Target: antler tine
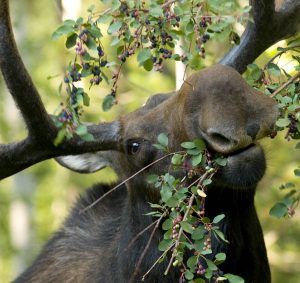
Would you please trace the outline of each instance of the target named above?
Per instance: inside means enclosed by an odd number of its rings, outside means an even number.
[[[241,73],[243,73],[246,69],[248,64],[252,62],[264,51],[273,44],[296,33],[300,30],[300,0],[286,0],[278,10],[275,9],[275,0],[250,0],[249,2],[252,7],[252,15],[254,22],[249,21],[241,38],[241,43],[237,46],[233,47],[224,57],[220,62],[220,64],[231,66]]]
[[[18,51],[13,34],[9,13],[9,0],[0,0],[0,67],[7,86],[17,105],[21,112],[27,126],[30,136],[39,139],[45,135],[52,137],[56,135],[56,128],[46,111],[38,93],[30,76],[26,69]]]

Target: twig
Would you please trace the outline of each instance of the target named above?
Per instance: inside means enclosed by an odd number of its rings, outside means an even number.
[[[270,59],[265,65],[263,69],[264,70],[266,70],[267,66],[272,62],[278,57],[279,57],[283,54],[290,50],[297,49],[295,48],[300,48],[300,44],[298,44],[296,45],[291,46],[284,48],[282,48],[276,55],[271,58]]]
[[[124,251],[127,251],[130,247],[142,234],[148,230],[160,220],[158,218],[157,220],[153,222],[137,234],[130,242],[127,247]]]
[[[297,73],[297,74],[292,77],[286,82],[274,91],[270,96],[272,98],[274,97],[284,89],[290,84],[298,78],[300,78],[300,72]]]
[[[133,281],[138,274],[139,269],[141,265],[142,261],[144,258],[149,248],[155,233],[158,228],[161,221],[165,216],[167,214],[165,213],[161,215],[161,216],[157,221],[155,226],[148,240],[147,244],[142,253],[141,256],[140,256],[134,272],[129,281],[129,283],[133,283],[135,281]]]
[[[180,151],[176,152],[170,153],[154,161],[141,169],[131,176],[120,183],[104,194],[99,198],[96,200],[91,204],[80,211],[79,214],[83,213],[94,206],[104,198],[113,192],[124,184],[128,181],[135,177],[150,167],[155,164],[172,155],[176,154],[183,153],[183,151]]]
[[[167,275],[170,269],[172,264],[175,257],[175,252],[180,243],[180,238],[183,232],[182,226],[178,232],[178,236],[177,239],[175,243],[174,251],[173,252],[170,260],[166,270],[165,269],[164,275]],[[195,194],[192,194],[192,195],[189,200],[188,206],[183,218],[182,221],[185,221],[187,218],[191,209],[193,202],[195,198]],[[210,173],[209,172],[205,172],[200,178],[198,185],[202,183]],[[193,185],[195,183],[194,181]]]
[[[162,255],[156,260],[147,272],[143,275],[142,280],[143,282],[145,279],[145,278],[152,270],[156,265],[169,251],[174,245],[174,243],[171,245],[170,245],[168,249],[164,251]]]

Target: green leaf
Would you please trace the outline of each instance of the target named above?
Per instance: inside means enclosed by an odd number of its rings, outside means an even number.
[[[95,25],[93,25],[90,30],[89,30],[91,34],[94,38],[98,38],[102,37],[102,34],[100,29]]]
[[[142,64],[145,70],[149,72],[150,71],[153,69],[153,62],[151,58],[149,59],[144,62],[142,63],[144,64]]]
[[[298,149],[300,149],[300,142],[297,143],[295,148]]]
[[[198,278],[192,282],[195,283],[205,283],[206,281],[204,279]]]
[[[146,49],[143,49],[138,53],[137,60],[140,65],[143,65],[143,63],[150,59],[152,62],[151,57],[152,59],[152,54],[150,49],[148,48],[144,48]]]
[[[123,23],[119,21],[115,21],[113,22],[112,22],[107,31],[107,33],[111,35],[112,34],[119,31],[123,24],[121,24]]]
[[[172,156],[171,163],[176,166],[177,166],[181,165],[183,160],[183,156],[180,154],[175,154]]]
[[[272,216],[278,218],[285,217],[283,216],[287,215],[288,211],[288,207],[283,202],[279,202],[275,204],[271,209],[269,213]]]
[[[212,183],[212,180],[211,179],[208,179],[204,180],[202,184],[203,186],[207,186]]]
[[[239,277],[239,276],[228,273],[223,275],[225,276],[223,277],[226,277],[228,279],[229,283],[243,283],[245,282],[243,278]]]
[[[88,12],[92,13],[94,11],[95,7],[95,6],[93,3],[92,6],[91,4],[87,10]]]
[[[61,129],[60,129],[54,141],[54,145],[57,146],[63,141],[66,135],[66,130],[67,129],[63,128]]]
[[[157,138],[157,140],[159,143],[160,144],[165,147],[169,146],[168,145],[168,138],[166,134],[164,133],[160,133]]]
[[[172,240],[168,239],[165,239],[163,240],[159,243],[158,248],[160,251],[165,251],[169,249],[169,248],[172,244]]]
[[[206,259],[206,262],[209,269],[213,271],[218,270],[218,268],[215,264],[215,263],[208,259]]]
[[[193,142],[183,142],[182,144],[181,142],[181,147],[182,147],[186,149],[192,149],[196,147],[195,143]]]
[[[201,163],[202,159],[202,154],[198,154],[200,155],[194,156],[192,158],[192,166],[195,167]]]
[[[76,33],[72,33],[72,34],[68,36],[66,41],[65,46],[69,49],[76,45],[76,43],[78,35]]]
[[[300,169],[295,169],[294,172],[295,176],[300,177]]]
[[[83,93],[83,102],[84,106],[89,106],[90,104],[90,99],[87,93]]]
[[[225,218],[225,214],[219,214],[221,215],[216,215],[218,216],[214,217],[213,222],[215,224],[219,223],[221,220]]]
[[[186,270],[185,273],[185,278],[188,280],[192,280],[194,278],[194,274],[189,270]]]
[[[157,181],[158,183],[159,177],[160,176],[153,174],[149,175],[147,177],[147,182],[150,184],[155,184]]]
[[[205,226],[203,226],[202,225],[198,227],[193,231],[192,235],[192,239],[195,240],[199,240],[204,238],[204,232],[206,231],[204,227]]]
[[[215,229],[211,230],[223,241],[227,243],[229,243],[228,239],[227,241],[223,233],[222,231],[221,233],[221,231],[217,229]]]
[[[215,263],[218,264],[219,264],[225,261],[226,259],[226,254],[224,253],[218,253],[217,255],[216,253],[215,259]]]
[[[281,75],[281,71],[279,67],[275,64],[273,63],[269,63],[267,67],[268,70],[270,74],[277,77]]]
[[[173,221],[171,219],[167,219],[163,222],[162,227],[163,230],[168,230],[172,228],[173,226]]]
[[[105,112],[111,109],[111,108],[115,103],[115,97],[111,95],[107,95],[104,99],[102,105],[103,112],[104,110]]]
[[[167,186],[163,186],[160,191],[161,199],[163,202],[167,202],[170,197],[172,197],[172,192],[171,188]]]
[[[82,140],[87,141],[94,141],[95,139],[93,135],[89,133],[87,133],[85,134],[80,136]]]
[[[185,232],[192,234],[194,230],[193,230],[192,226],[189,222],[185,221],[181,221],[180,224],[180,225]]]
[[[56,29],[53,33],[51,37],[52,40],[56,40],[61,36],[65,34],[68,34],[74,31],[74,27],[76,24],[76,22],[72,20],[67,20],[65,21],[64,21],[63,25],[62,25]]]
[[[154,4],[154,3],[150,5],[149,14],[153,17],[158,17],[163,16],[163,10],[160,5]]]
[[[87,126],[85,125],[79,125],[76,129],[75,131],[77,135],[81,136],[86,134],[88,133]]]
[[[289,125],[290,123],[290,119],[286,118],[281,118],[276,121],[276,125],[279,127],[285,127]]]
[[[204,151],[206,147],[206,146],[205,142],[201,139],[197,139],[193,141],[197,149],[201,150],[199,151]]]
[[[166,202],[166,206],[171,207],[176,207],[180,204],[179,203],[178,199],[173,196],[169,198]]]
[[[219,165],[224,167],[224,165],[225,167],[227,163],[227,159],[225,158],[219,158],[215,159],[215,162]]]
[[[196,257],[195,255],[188,258],[190,259],[187,260],[187,264],[188,268],[191,268],[189,269],[193,270],[198,261],[197,255]]]
[[[165,151],[166,149],[167,148],[159,144],[153,144],[153,147],[157,148],[156,149]]]

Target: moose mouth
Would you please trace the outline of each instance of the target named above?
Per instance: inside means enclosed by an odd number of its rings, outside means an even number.
[[[263,176],[265,172],[266,167],[266,163],[264,154],[263,149],[258,144],[252,144],[247,147],[234,152],[233,154],[227,155],[227,165],[219,169],[214,178],[217,184],[220,186],[242,189],[256,186]]]

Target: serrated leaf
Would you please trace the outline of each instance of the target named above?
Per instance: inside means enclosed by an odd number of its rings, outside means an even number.
[[[300,169],[295,169],[294,172],[295,176],[300,177]]]
[[[196,146],[194,142],[183,142],[182,144],[181,142],[181,147],[185,148],[186,149],[194,149]]]
[[[193,167],[195,167],[201,163],[202,159],[202,154],[198,154],[200,155],[194,156],[193,155],[192,160],[191,162]]]
[[[208,179],[204,180],[202,184],[203,186],[207,186],[212,183],[212,180],[211,179]]]
[[[103,111],[107,112],[107,111],[111,109],[111,108],[115,103],[115,97],[111,95],[107,95],[104,99],[102,105],[102,107]]]
[[[80,136],[82,140],[87,141],[95,141],[95,139],[93,135],[89,133],[87,133],[85,134]]]
[[[201,150],[199,151],[204,151],[206,147],[206,146],[205,142],[201,139],[197,139],[193,141],[197,149]]]
[[[208,259],[206,259],[207,266],[210,270],[214,271],[219,269],[218,268],[215,264],[215,263]]]
[[[83,102],[84,106],[87,106],[87,108],[90,104],[90,98],[87,93],[83,93]]]
[[[75,46],[76,44],[77,39],[78,35],[76,33],[72,33],[72,34],[68,36],[65,44],[66,48],[70,49],[71,48]]]
[[[171,219],[167,219],[163,222],[162,227],[163,230],[168,230],[172,228],[173,227],[173,223]]]
[[[169,146],[168,145],[168,138],[166,134],[164,133],[160,133],[157,138],[157,140],[159,143],[160,144],[165,147]]]
[[[290,120],[287,118],[281,118],[276,121],[276,125],[279,127],[285,127],[289,125],[290,124]]]
[[[158,248],[160,251],[165,251],[169,249],[172,244],[172,240],[168,239],[165,239],[163,240],[159,243]]]
[[[190,269],[194,269],[195,265],[197,264],[198,260],[197,256],[191,256],[187,261],[187,267]]]
[[[192,226],[189,222],[185,221],[181,221],[180,224],[181,228],[182,226],[183,231],[187,232],[188,233],[192,234],[194,230],[193,230]]]
[[[152,174],[150,175],[148,175],[147,178],[147,182],[151,184],[152,184],[156,183],[159,179],[158,175]]]
[[[143,49],[138,53],[137,60],[140,65],[143,65],[144,62],[152,58],[152,54],[150,49],[148,48],[144,48],[146,49]]]
[[[151,58],[149,59],[144,62],[142,63],[144,64],[142,64],[145,70],[149,72],[150,71],[153,69],[153,62]]]
[[[243,283],[245,282],[243,278],[239,277],[239,276],[228,273],[223,275],[225,276],[223,277],[226,277],[228,279],[229,283]]]
[[[269,213],[272,216],[278,218],[285,217],[283,216],[287,215],[288,211],[288,207],[283,203],[281,202],[279,202],[275,204],[271,209]]]
[[[189,270],[186,270],[184,274],[185,274],[185,278],[188,280],[192,280],[194,278],[194,274]]]
[[[225,214],[219,214],[221,215],[217,215],[215,218],[214,216],[213,223],[216,224],[218,223],[225,218]]]
[[[217,229],[215,229],[211,230],[223,241],[227,243],[229,243],[228,239],[227,241],[223,233],[222,231],[221,233],[221,231]]]
[[[59,130],[57,135],[54,141],[54,145],[57,146],[63,141],[66,135],[66,130],[67,129],[63,128]]]
[[[177,165],[177,166],[182,164],[183,156],[179,154],[174,154],[172,157],[171,162],[173,165]]]
[[[115,21],[111,23],[107,31],[107,33],[111,35],[112,34],[119,31],[121,28],[123,24],[121,24],[123,23],[119,21]]]
[[[227,163],[227,159],[225,158],[219,158],[215,159],[215,162],[219,165],[224,167],[224,165],[225,167]]]
[[[204,238],[204,232],[206,231],[204,227],[202,226],[197,227],[193,232],[192,235],[192,239],[195,240],[199,240]]]
[[[268,70],[270,74],[277,77],[281,75],[281,71],[279,67],[275,64],[273,63],[269,63],[267,67]]]
[[[163,10],[160,5],[155,4],[151,4],[150,7],[149,11],[149,15],[151,15],[153,17],[158,17],[163,16]]]
[[[226,254],[224,253],[218,253],[217,255],[216,253],[215,259],[218,261],[225,261],[226,259]]]

